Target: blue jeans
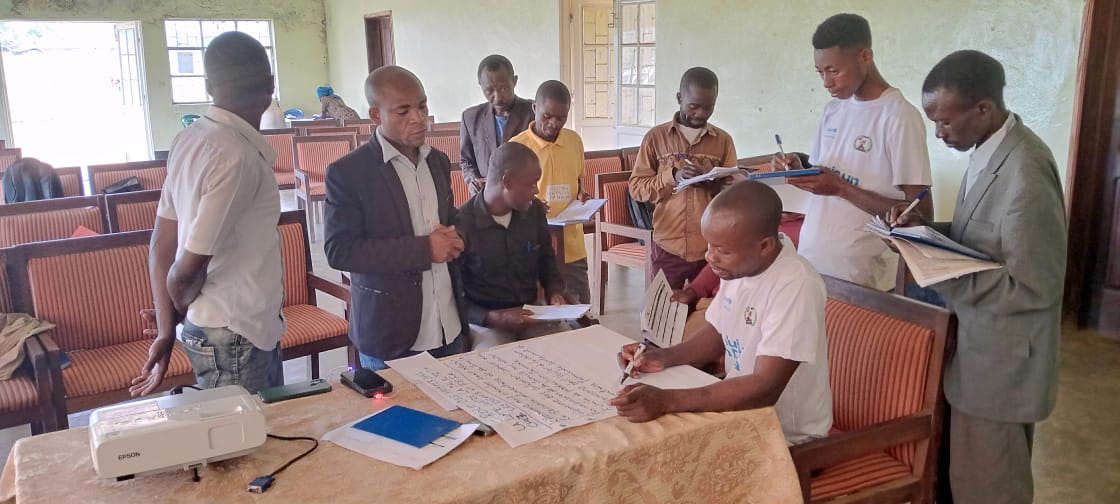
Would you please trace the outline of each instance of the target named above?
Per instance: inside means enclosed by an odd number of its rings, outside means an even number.
[[[185,321],[180,339],[195,372],[198,385],[203,388],[212,388],[230,385],[240,385],[253,394],[264,388],[283,385],[283,371],[281,354],[279,342],[272,351],[265,351],[258,348],[242,336],[226,328],[202,328]]]
[[[422,352],[409,350],[401,355],[384,359],[363,353],[359,353],[360,365],[365,368],[376,371],[389,368],[385,361],[416,355]],[[464,341],[470,336],[466,335],[461,335],[452,342],[438,348],[426,351],[435,357],[439,358],[461,353],[465,350]]]

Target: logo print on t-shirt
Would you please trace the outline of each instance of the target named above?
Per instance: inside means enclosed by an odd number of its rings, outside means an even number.
[[[723,337],[725,346],[726,357],[730,358],[736,371],[740,371],[740,365],[739,358],[742,354],[742,349],[739,340],[733,340],[725,336]]]
[[[873,146],[871,138],[865,135],[860,135],[862,136],[857,137],[854,143],[854,148],[859,151],[864,152],[869,152]]]
[[[756,312],[754,307],[748,307],[745,311],[744,315],[744,319],[745,323],[749,326],[754,326],[757,320]]]

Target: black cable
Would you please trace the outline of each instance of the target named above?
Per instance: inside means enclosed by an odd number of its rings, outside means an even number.
[[[177,395],[183,393],[184,388],[189,388],[198,391],[202,391],[203,389],[193,385],[178,385],[170,390],[170,395]]]
[[[307,450],[286,463],[268,475],[270,477],[274,477],[294,463],[308,455],[318,447],[319,441],[315,438],[303,436],[283,436],[271,434],[266,435],[271,438],[288,441],[310,441],[314,444]]]

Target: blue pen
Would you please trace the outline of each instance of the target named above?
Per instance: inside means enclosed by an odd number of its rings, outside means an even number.
[[[925,196],[927,196],[930,190],[929,188],[925,188],[919,193],[913,202],[901,213],[897,216],[892,225],[898,225],[900,219],[905,215],[912,211],[919,203]]]

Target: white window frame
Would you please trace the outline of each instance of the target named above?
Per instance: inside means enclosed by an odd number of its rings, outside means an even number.
[[[640,5],[645,4],[657,5],[655,0],[618,0],[615,7],[615,27],[617,44],[616,57],[616,91],[615,98],[616,106],[615,117],[617,126],[629,128],[649,128],[656,124],[656,75],[653,83],[645,84],[640,83],[641,76],[637,75],[638,83],[632,84],[623,83],[623,55],[626,48],[636,48],[635,54],[637,69],[640,75],[641,67],[641,48],[656,48],[656,23],[654,27],[654,43],[641,43],[641,28]],[[634,43],[623,43],[624,30],[623,6],[636,5],[639,13],[636,23],[638,38]],[[643,124],[640,103],[641,89],[650,89],[654,93],[653,100],[655,105],[654,116],[650,124]],[[635,109],[638,115],[637,120],[633,123],[624,122],[624,117],[622,112],[624,89],[634,89]]]
[[[234,23],[235,29],[239,28],[241,22],[251,22],[255,23],[262,22],[268,23],[270,43],[266,44],[262,41],[262,43],[269,55],[271,68],[276,75],[276,66],[275,33],[274,24],[271,19],[213,19],[191,18],[164,18],[165,44],[167,40],[168,22],[196,22],[199,26],[199,32],[201,46],[175,46],[167,45],[167,51],[170,67],[170,56],[173,51],[199,51],[204,53],[205,47],[202,23],[207,22]],[[204,79],[204,72],[200,68],[197,73],[189,75],[177,75],[169,68],[170,81],[173,105],[205,105],[213,102],[208,95],[206,101],[186,100],[179,101],[175,96],[174,85],[176,79]],[[278,78],[276,95],[279,95]]]

